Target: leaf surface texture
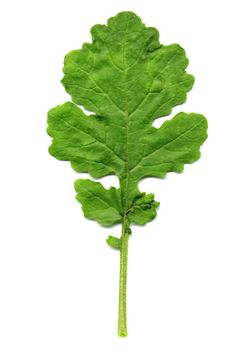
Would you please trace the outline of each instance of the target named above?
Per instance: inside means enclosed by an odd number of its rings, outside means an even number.
[[[73,102],[67,102],[50,110],[48,117],[48,132],[53,141],[49,151],[55,158],[70,162],[74,170],[80,173],[88,173],[96,179],[112,174],[118,175],[120,188],[105,189],[100,183],[89,180],[77,180],[75,185],[77,200],[81,203],[85,216],[105,226],[109,226],[121,222],[125,215],[130,222],[142,225],[150,221],[155,217],[158,204],[152,194],[139,193],[138,182],[145,177],[163,177],[169,172],[181,172],[186,164],[192,163],[200,158],[200,148],[207,136],[207,120],[200,114],[182,112],[162,124],[160,128],[153,127],[152,123],[157,118],[169,115],[174,107],[185,102],[187,93],[193,87],[194,77],[186,72],[188,60],[182,47],[176,44],[165,46],[160,44],[158,31],[143,24],[138,16],[131,12],[123,12],[109,19],[107,25],[95,25],[91,30],[93,42],[83,44],[81,49],[72,51],[65,57],[62,82],[66,90],[71,96]],[[87,116],[80,106],[94,113]]]

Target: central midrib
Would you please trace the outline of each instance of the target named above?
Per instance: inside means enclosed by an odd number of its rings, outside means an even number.
[[[123,211],[124,209],[123,215],[124,221],[125,219],[126,213],[128,208],[127,207],[127,194],[128,190],[129,170],[129,165],[128,167],[129,161],[129,157],[128,140],[129,120],[128,103],[128,99],[127,95],[128,91],[127,86],[127,69],[128,67],[126,59],[124,53],[124,48],[126,44],[126,39],[122,46],[123,64],[125,69],[124,70],[124,92],[125,106],[124,110],[125,124],[125,188],[121,188],[121,193],[122,198],[121,198],[123,206]],[[121,183],[121,187],[123,186],[122,181]],[[128,21],[127,24],[128,26]]]
[[[125,199],[124,208],[124,215],[127,210],[127,193],[128,189],[129,171],[129,165],[128,167],[129,162],[129,158],[128,141],[128,136],[129,122],[129,118],[128,111],[125,111],[125,184],[124,195]]]

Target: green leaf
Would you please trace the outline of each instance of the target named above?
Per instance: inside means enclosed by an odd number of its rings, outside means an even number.
[[[121,239],[117,238],[118,237],[110,236],[110,234],[106,240],[107,244],[112,248],[120,250],[121,244]]]
[[[130,12],[123,12],[110,19],[107,25],[96,25],[91,30],[93,43],[84,44],[81,49],[72,51],[65,57],[63,83],[67,92],[71,95],[74,103],[69,102],[51,109],[48,116],[48,134],[54,138],[49,153],[61,160],[68,160],[76,171],[82,173],[87,172],[96,179],[113,173],[120,179],[120,192],[123,214],[133,207],[133,203],[140,193],[138,189],[138,182],[145,177],[164,177],[167,172],[181,172],[186,164],[196,161],[200,156],[200,147],[206,138],[207,120],[200,114],[180,113],[157,129],[152,126],[153,119],[170,114],[174,106],[185,102],[187,92],[191,89],[194,80],[192,76],[186,73],[187,59],[184,50],[176,44],[166,46],[160,45],[158,31],[154,28],[147,28],[136,15]],[[76,104],[80,105],[96,114],[88,116]],[[141,217],[137,222],[146,220]]]
[[[202,114],[181,112],[166,121],[158,128],[153,127],[153,121],[158,118],[170,115],[174,107],[184,103],[194,83],[194,77],[186,72],[188,61],[184,50],[179,44],[162,45],[159,41],[159,32],[154,28],[145,26],[137,15],[131,12],[123,12],[109,19],[106,25],[97,24],[91,29],[92,43],[84,43],[81,48],[70,52],[65,56],[62,83],[73,100],[51,109],[48,114],[48,133],[53,140],[49,150],[50,154],[60,160],[69,161],[74,170],[80,173],[88,173],[95,179],[113,174],[119,178],[119,188],[106,189],[98,182],[80,179],[75,184],[77,199],[81,204],[85,217],[106,226],[122,223],[121,239],[110,236],[106,241],[109,245],[120,249],[119,329],[118,333],[122,336],[127,336],[126,319],[126,284],[128,241],[131,232],[130,224],[143,225],[155,218],[159,203],[154,200],[154,195],[140,192],[138,186],[140,180],[147,177],[163,177],[170,172],[182,172],[185,164],[190,164],[199,159],[201,146],[207,137],[207,121]],[[90,111],[93,115],[86,115],[84,109]]]
[[[95,220],[99,223],[105,226],[110,226],[117,223],[121,222],[122,216],[122,209],[120,197],[120,191],[113,187],[107,190],[98,182],[94,182],[90,180],[80,179],[75,181],[75,189],[77,193],[76,199],[82,204],[82,207],[85,217],[92,220]]]

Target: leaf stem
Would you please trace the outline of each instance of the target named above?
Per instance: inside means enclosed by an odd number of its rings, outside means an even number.
[[[119,292],[119,301],[118,324],[118,335],[122,337],[127,337],[127,309],[126,302],[127,280],[127,272],[128,250],[128,241],[130,232],[128,222],[126,216],[124,216],[122,227],[121,243],[120,252],[120,269]]]

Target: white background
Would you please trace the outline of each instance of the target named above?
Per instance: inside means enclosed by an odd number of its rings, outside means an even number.
[[[184,0],[160,1],[120,0],[18,1],[1,1],[0,17],[0,50],[1,126],[0,130],[1,168],[0,196],[1,204],[0,269],[0,350],[7,350],[153,349],[186,350],[250,350],[250,225],[249,221],[250,183],[249,157],[250,149],[249,80],[250,54],[248,1],[206,1]],[[104,242],[108,234],[119,235],[119,227],[105,229],[83,218],[80,206],[75,199],[73,181],[83,175],[74,173],[67,162],[59,162],[46,152],[51,140],[46,134],[46,114],[49,109],[70,99],[60,83],[64,55],[70,50],[80,48],[82,43],[90,40],[89,28],[96,23],[105,23],[107,19],[123,10],[134,10],[148,26],[159,28],[162,44],[177,42],[184,47],[190,60],[188,71],[197,78],[186,104],[175,109],[174,113],[181,111],[203,113],[209,120],[209,137],[202,149],[202,157],[197,163],[185,167],[183,175],[169,174],[165,180],[149,179],[139,184],[142,190],[154,193],[161,204],[157,219],[143,228],[134,227],[129,249],[128,297],[128,338],[117,338],[117,318],[119,253],[110,249]],[[101,180],[104,185],[117,184],[117,179],[111,177]]]

